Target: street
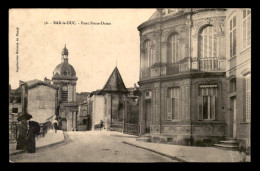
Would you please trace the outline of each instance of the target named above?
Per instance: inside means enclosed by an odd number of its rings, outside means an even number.
[[[116,132],[96,131],[88,131],[86,132],[65,132],[65,135],[69,137],[66,143],[51,147],[46,149],[36,150],[36,153],[26,153],[17,155],[10,158],[10,162],[178,162],[169,158],[156,153],[129,145],[123,143],[124,140],[137,138],[133,136]]]

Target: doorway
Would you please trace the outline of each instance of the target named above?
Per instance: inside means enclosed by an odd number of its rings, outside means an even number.
[[[63,131],[67,131],[67,120],[64,118],[63,117],[61,124],[62,124],[61,127]]]
[[[150,133],[150,129],[151,115],[151,100],[146,100],[145,103],[145,133]]]
[[[231,119],[232,117],[231,121],[232,129],[232,134],[231,136],[235,138],[237,137],[237,119],[236,104],[236,97],[231,97],[230,100],[230,105]]]

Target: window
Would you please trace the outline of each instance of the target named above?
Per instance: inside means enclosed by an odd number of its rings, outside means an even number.
[[[214,120],[216,116],[216,105],[217,89],[217,85],[200,85],[199,88],[199,95],[198,99],[199,107],[199,120],[205,120],[209,119]]]
[[[218,52],[217,50],[219,45],[218,44],[217,32],[215,28],[213,26],[209,25],[208,25],[201,30],[199,34],[199,57],[202,58],[214,57],[218,57]]]
[[[181,119],[180,112],[180,88],[178,87],[174,87],[176,88],[171,88],[167,89],[167,120],[174,120]]]
[[[151,91],[147,91],[146,90],[145,95],[146,100],[147,98],[151,98],[152,94],[152,92]]]
[[[153,61],[152,60],[152,55],[151,42],[150,40],[146,40],[144,43],[144,55],[141,62],[142,63],[141,67],[142,65],[142,68],[147,68],[151,66]]]
[[[18,108],[12,108],[12,113],[14,114],[18,114]]]
[[[63,86],[62,88],[61,95],[61,100],[64,101],[68,101],[68,87],[67,86]]]
[[[230,39],[230,57],[232,57],[236,55],[236,16],[234,16],[230,21],[230,35],[229,33],[230,37],[229,35]]]
[[[86,125],[87,122],[86,121],[88,120],[84,119],[83,120],[83,125]]]
[[[242,26],[243,34],[242,32],[243,40],[243,45],[242,49],[244,49],[251,45],[251,11],[250,9],[246,9],[244,10],[243,11],[243,18],[242,22],[243,21]]]
[[[17,97],[17,101],[15,102],[20,103],[21,103],[21,97]]]
[[[248,74],[245,76],[246,80],[246,122],[251,122],[251,74]]]
[[[229,91],[232,92],[236,92],[236,78],[234,78],[230,80],[230,84]]]
[[[179,38],[178,34],[173,34],[169,37],[168,42],[168,58],[170,63],[174,63],[179,61]]]

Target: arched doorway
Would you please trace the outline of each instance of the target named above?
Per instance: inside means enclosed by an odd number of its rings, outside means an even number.
[[[67,131],[67,122],[66,118],[63,118],[61,121],[61,128],[63,131]]]

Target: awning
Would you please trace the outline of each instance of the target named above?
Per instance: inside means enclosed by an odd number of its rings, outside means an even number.
[[[213,85],[199,85],[199,88],[216,88],[218,86],[215,84]]]

